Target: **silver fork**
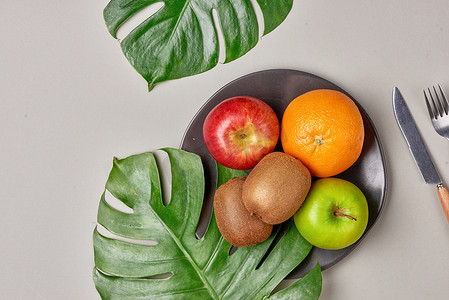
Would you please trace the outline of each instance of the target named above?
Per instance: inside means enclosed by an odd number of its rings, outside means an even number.
[[[438,85],[439,94],[437,90],[433,85],[433,92],[429,87],[426,92],[424,89],[424,95],[428,111],[433,125],[437,133],[442,136],[449,140],[449,103],[440,85]]]

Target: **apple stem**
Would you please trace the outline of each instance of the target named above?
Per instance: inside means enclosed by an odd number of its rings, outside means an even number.
[[[338,217],[345,217],[350,219],[354,221],[358,221],[357,220],[356,218],[349,215],[347,215],[338,210],[334,212],[334,215]]]
[[[246,135],[244,134],[242,134],[240,135],[241,139],[245,139],[246,137]]]

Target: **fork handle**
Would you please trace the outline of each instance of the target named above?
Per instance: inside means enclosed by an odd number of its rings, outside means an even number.
[[[440,185],[437,185],[437,190],[439,198],[441,202],[442,207],[448,221],[449,223],[449,192],[446,187],[445,188],[442,184],[438,184]]]

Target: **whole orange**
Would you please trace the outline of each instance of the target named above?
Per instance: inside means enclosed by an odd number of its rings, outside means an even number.
[[[309,170],[312,176],[323,178],[336,175],[348,169],[360,156],[364,140],[364,129],[363,120],[357,105],[347,96],[339,91],[320,89],[308,92],[297,97],[287,107],[283,115],[281,129],[281,143],[285,152],[299,159]]]

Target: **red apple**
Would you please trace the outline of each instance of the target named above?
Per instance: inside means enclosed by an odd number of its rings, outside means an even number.
[[[269,105],[262,101],[256,98],[247,96],[238,96],[227,99],[220,103],[211,110],[207,116],[203,125],[203,135],[206,146],[213,158],[219,163],[229,168],[242,170],[252,168],[267,154],[273,151],[278,141],[279,135],[279,122],[275,113]]]

